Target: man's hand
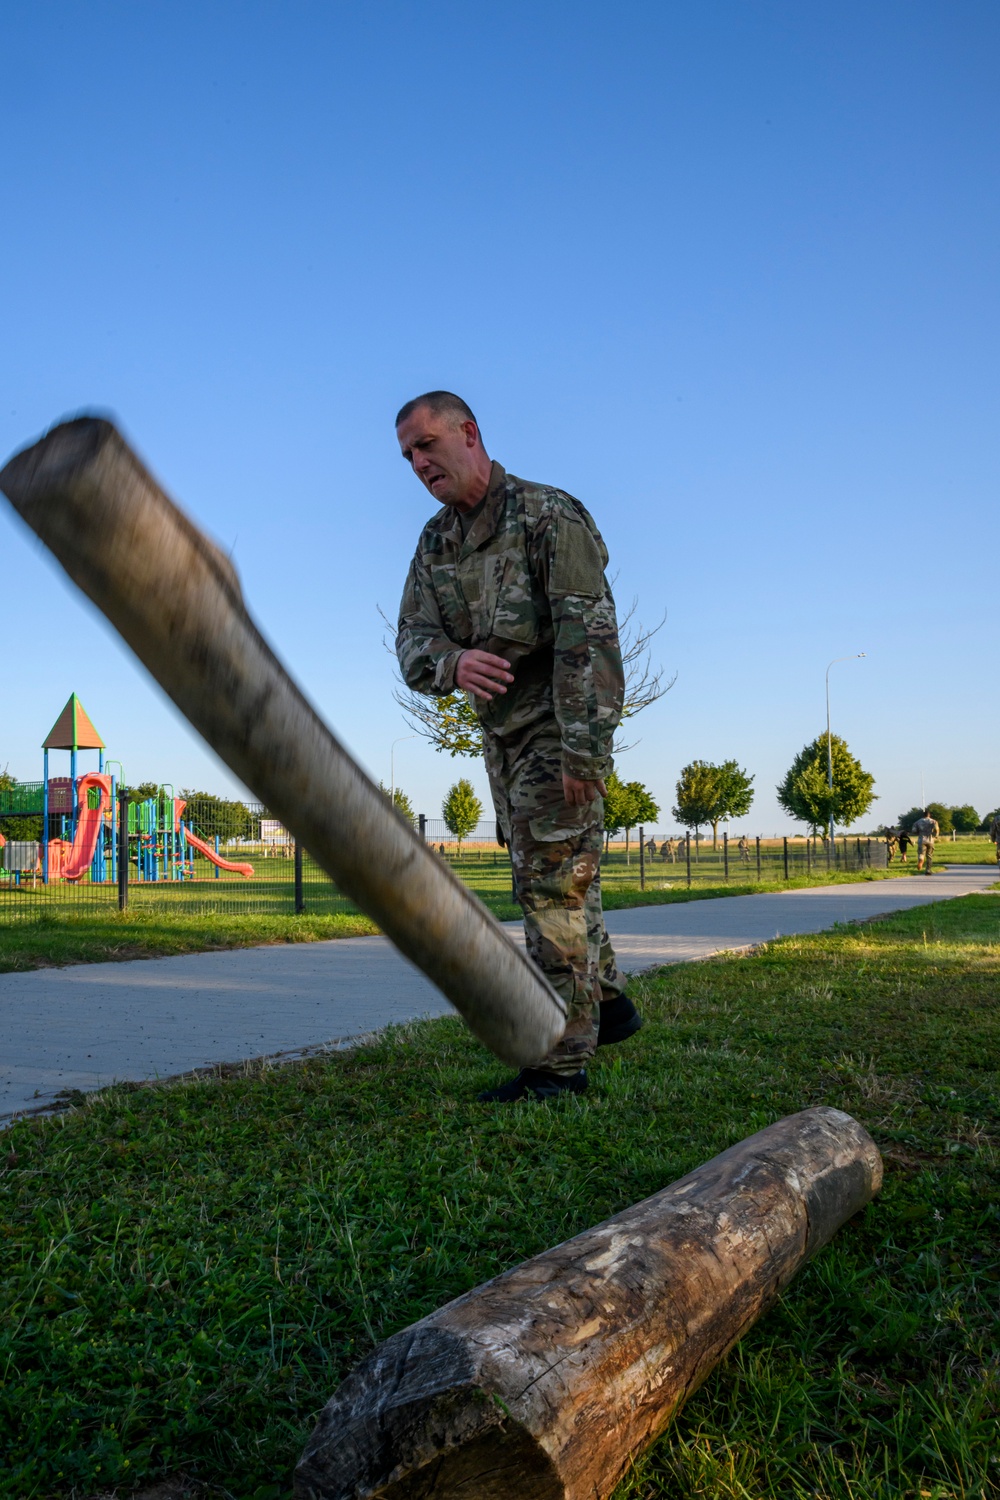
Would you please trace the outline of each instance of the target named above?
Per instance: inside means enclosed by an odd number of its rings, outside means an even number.
[[[506,694],[506,685],[515,681],[509,670],[510,663],[505,659],[477,649],[468,649],[460,654],[455,673],[455,682],[462,691],[470,692],[476,697],[490,701],[495,693]]]
[[[584,806],[594,801],[598,796],[605,797],[607,793],[606,785],[603,779],[595,780],[582,780],[563,773],[562,779],[565,799],[568,804],[575,806]]]

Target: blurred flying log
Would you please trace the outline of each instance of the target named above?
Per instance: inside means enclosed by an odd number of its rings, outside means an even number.
[[[294,1493],[298,1500],[599,1500],[609,1495],[632,1461],[662,1432],[682,1403],[814,1254],[880,1189],[881,1159],[872,1138],[849,1116],[833,1108],[815,1108],[784,1118],[719,1155],[677,1182],[598,1226],[473,1290],[380,1344],[345,1380],[322,1413],[297,1469]]]
[[[59,426],[11,459],[0,474],[0,488],[83,591],[97,604],[168,694],[230,768],[307,849],[338,885],[442,991],[481,1041],[503,1060],[517,1066],[536,1063],[564,1033],[566,1008],[547,982],[481,903],[404,821],[336,739],[284,670],[248,615],[233,565],[167,496],[108,420],[84,417]]]

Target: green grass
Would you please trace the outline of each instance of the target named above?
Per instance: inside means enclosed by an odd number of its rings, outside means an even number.
[[[85,910],[44,916],[38,921],[12,923],[0,928],[0,973],[82,962],[124,961],[278,943],[307,942],[375,934],[378,927],[363,915],[239,915],[223,913],[192,915],[162,910],[103,911]]]
[[[58,1119],[19,1122],[7,1134],[0,1237],[1,1494],[23,1500],[104,1494],[184,1472],[215,1496],[279,1500],[316,1412],[355,1360],[377,1341],[468,1288],[660,1188],[729,1144],[788,1112],[821,1102],[850,1110],[876,1135],[887,1161],[883,1195],[844,1229],[696,1394],[670,1431],[621,1486],[618,1500],[915,1500],[1000,1494],[997,1347],[1000,1282],[1000,1024],[1000,900],[990,894],[953,901],[858,928],[778,942],[751,956],[674,967],[634,983],[649,1021],[643,1033],[593,1068],[590,1094],[549,1107],[482,1108],[471,1099],[505,1072],[453,1019],[415,1025],[356,1051],[274,1070],[234,1070],[224,1079],[106,1091]]]
[[[968,835],[959,835],[953,842],[950,836],[940,838],[936,841],[935,854],[935,862],[941,864],[952,864],[983,863],[992,865],[996,864],[996,847],[986,836]],[[915,867],[915,843],[908,853],[908,864]]]

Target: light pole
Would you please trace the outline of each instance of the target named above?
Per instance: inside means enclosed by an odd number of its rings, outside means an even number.
[[[830,808],[828,829],[829,841],[829,850],[833,848],[834,821],[833,814],[833,779],[829,676],[832,665],[848,660],[865,658],[867,654],[862,652],[839,658],[833,659],[826,668],[826,705],[828,756],[828,786],[830,794]]]
[[[411,734],[411,735],[400,737],[393,741],[390,748],[390,805],[395,807],[394,796],[395,787],[394,782],[394,751],[397,744],[413,738],[421,737],[417,734]]]

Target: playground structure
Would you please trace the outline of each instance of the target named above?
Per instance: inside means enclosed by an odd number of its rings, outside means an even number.
[[[199,854],[213,866],[216,879],[223,870],[251,879],[255,869],[248,863],[228,860],[220,854],[218,835],[210,843],[183,817],[188,803],[163,786],[152,796],[136,802],[120,797],[121,763],[104,761],[105,744],[74,692],[43,743],[44,759],[43,780],[39,783],[21,783],[0,794],[0,813],[7,819],[41,820],[41,839],[6,840],[0,833],[0,876],[19,884],[27,878],[49,885],[63,883],[116,884],[121,849],[120,818],[126,818],[125,843],[134,878],[142,882],[191,881],[200,878],[194,858]],[[52,750],[70,752],[70,777],[50,777],[49,756]],[[98,769],[79,776],[78,755],[82,750],[98,751]]]

